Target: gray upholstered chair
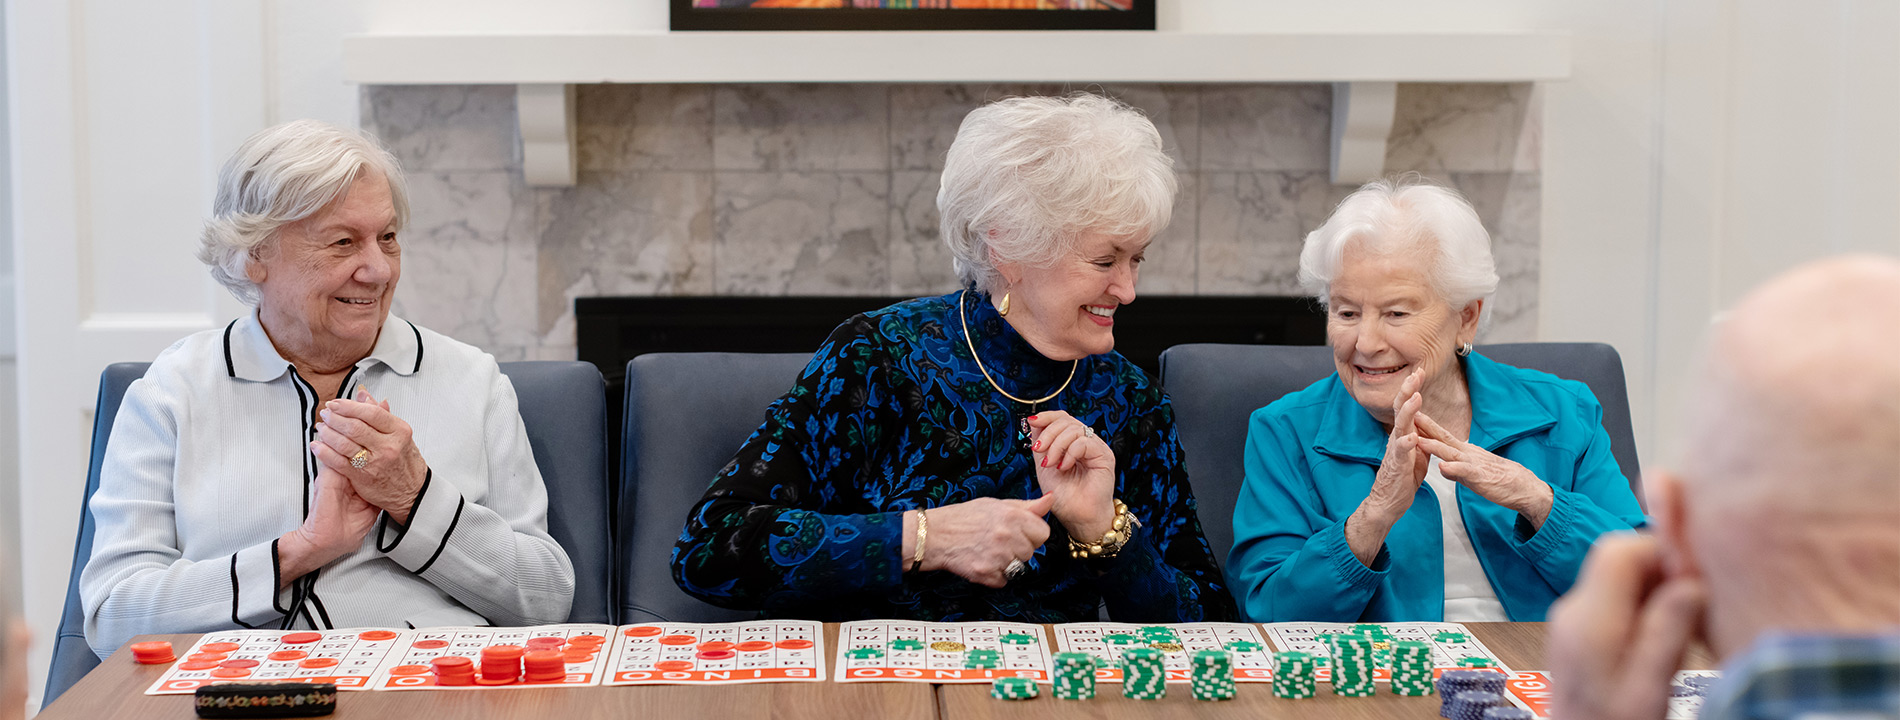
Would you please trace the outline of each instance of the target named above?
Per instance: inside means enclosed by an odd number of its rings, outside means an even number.
[[[789,390],[808,361],[810,354],[682,353],[651,353],[634,358],[627,365],[617,550],[620,576],[619,619],[622,623],[651,621],[712,622],[749,619],[757,613],[722,609],[692,598],[677,587],[670,570],[671,554],[691,508],[703,495],[713,478],[764,419],[766,406]]]
[[[1243,450],[1251,412],[1335,372],[1329,348],[1322,346],[1284,346],[1191,344],[1172,347],[1161,355],[1161,379],[1173,405],[1186,464],[1204,530],[1217,559],[1224,562],[1232,542],[1232,516],[1243,479]],[[1539,370],[1588,384],[1604,409],[1603,423],[1612,441],[1612,452],[1640,503],[1643,499],[1623,368],[1616,349],[1601,343],[1517,343],[1478,346],[1477,352],[1504,364]]]
[[[549,491],[549,532],[568,553],[576,571],[576,592],[569,618],[571,622],[611,622],[608,504],[607,440],[604,381],[594,365],[578,362],[517,362],[500,364],[516,390],[533,453]],[[94,525],[89,509],[89,498],[98,487],[101,463],[121,399],[131,383],[143,375],[150,363],[118,363],[103,371],[96,408],[90,464],[65,606],[54,640],[54,651],[41,706],[48,706],[99,662],[83,636],[83,613],[78,594],[78,578],[91,553]]]

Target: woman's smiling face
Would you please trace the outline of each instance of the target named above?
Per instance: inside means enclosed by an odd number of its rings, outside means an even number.
[[[1433,259],[1425,251],[1406,249],[1388,253],[1370,252],[1354,242],[1346,247],[1329,290],[1327,333],[1339,378],[1356,401],[1383,424],[1392,424],[1394,400],[1404,379],[1413,372],[1423,372],[1422,392],[1429,397],[1445,382],[1456,383],[1454,364],[1457,347],[1475,336],[1481,301],[1476,301],[1457,311],[1433,289],[1429,275]]]
[[[1052,360],[1067,360],[1110,352],[1114,346],[1114,316],[1120,306],[1135,301],[1135,286],[1150,237],[1119,237],[1098,233],[1084,233],[1072,252],[1048,267],[1012,266],[1002,268],[1011,298],[1011,311],[1005,319],[1039,352]]]

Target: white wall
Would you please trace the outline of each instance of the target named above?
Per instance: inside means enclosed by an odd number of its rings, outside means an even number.
[[[1641,449],[1651,462],[1672,448],[1673,399],[1698,335],[1712,314],[1760,279],[1797,260],[1846,249],[1900,250],[1900,64],[1900,10],[1886,0],[1671,0],[1479,0],[1270,3],[1257,0],[1162,0],[1162,28],[1205,32],[1557,30],[1574,35],[1574,76],[1546,88],[1541,333],[1546,340],[1606,340],[1623,351]],[[42,641],[35,659],[36,693],[65,587],[97,374],[110,361],[150,358],[173,339],[238,312],[189,257],[217,166],[243,136],[270,123],[307,116],[353,125],[358,117],[356,88],[341,81],[340,38],[350,33],[589,33],[664,29],[666,0],[344,0],[316,3],[281,0],[8,0],[6,38],[11,134],[17,309],[20,449],[18,502],[6,502],[21,527],[27,615]]]

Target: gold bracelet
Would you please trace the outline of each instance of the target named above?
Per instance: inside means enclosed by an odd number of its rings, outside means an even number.
[[[1111,527],[1100,540],[1092,543],[1081,543],[1071,536],[1068,540],[1071,556],[1076,559],[1107,558],[1116,556],[1131,538],[1135,527],[1139,527],[1141,523],[1121,500],[1114,499],[1115,516]]]
[[[927,519],[926,510],[919,508],[918,513],[918,522],[916,540],[916,547],[910,570],[914,572],[920,570],[924,556],[927,537]]]

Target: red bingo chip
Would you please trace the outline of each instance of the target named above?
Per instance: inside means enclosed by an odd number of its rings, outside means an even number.
[[[511,684],[517,681],[519,677],[502,676],[496,677],[485,674],[476,678],[475,683],[479,685],[490,686],[504,685]]]
[[[438,672],[450,672],[473,671],[473,660],[464,656],[444,656],[435,658],[430,661],[431,666]]]
[[[372,630],[361,633],[358,637],[362,640],[375,642],[394,639],[397,635],[395,632],[385,630]]]
[[[169,663],[176,659],[171,643],[166,641],[133,643],[128,646],[132,652],[136,661],[142,664],[160,664]]]
[[[316,669],[336,666],[339,662],[336,658],[318,657],[311,657],[303,660],[299,662],[299,667],[306,669]]]
[[[308,655],[301,651],[289,650],[272,652],[268,655],[268,659],[275,661],[292,661],[304,659]]]
[[[735,657],[736,653],[730,650],[712,650],[710,651],[702,651],[697,653],[697,657],[704,660],[726,660]]]
[[[777,647],[781,649],[809,649],[815,645],[811,640],[801,639],[792,639],[778,642]]]
[[[595,658],[595,653],[589,650],[583,649],[568,649],[563,654],[564,662],[570,664],[578,664],[591,662]]]
[[[699,644],[698,650],[703,651],[727,651],[734,650],[737,646],[733,643],[725,641],[711,641]]]
[[[677,646],[692,645],[697,643],[697,638],[690,635],[668,635],[659,639],[659,643],[664,645]]]
[[[400,676],[422,675],[430,673],[432,669],[428,666],[418,665],[400,665],[390,669],[390,674]]]
[[[247,658],[235,658],[225,660],[219,663],[219,667],[230,669],[245,668],[243,669],[254,668],[260,664],[258,660]]]
[[[773,643],[769,641],[747,641],[737,644],[736,649],[742,652],[758,652],[772,649]]]
[[[679,671],[690,670],[694,667],[694,663],[686,661],[674,660],[655,662],[654,669],[664,671]]]
[[[243,678],[251,675],[251,669],[240,667],[236,668],[228,667],[220,667],[210,671],[211,677],[222,678]]]
[[[625,629],[624,634],[629,637],[654,637],[662,634],[662,629],[650,626],[637,626]]]
[[[568,644],[579,646],[599,646],[605,643],[606,638],[598,635],[579,635],[568,639]]]
[[[322,634],[315,632],[298,632],[287,634],[281,637],[280,641],[287,644],[305,644],[317,642],[322,639]]]
[[[187,656],[186,660],[198,662],[207,661],[215,663],[222,661],[229,656],[225,653],[198,653]]]
[[[416,649],[440,649],[448,646],[449,642],[445,640],[435,639],[427,639],[423,640],[419,640],[413,643],[412,647]]]
[[[240,649],[240,644],[227,642],[214,642],[205,644],[199,647],[201,652],[210,653],[226,653]]]
[[[217,661],[188,661],[178,665],[179,670],[192,671],[211,670],[219,667]]]
[[[560,637],[535,637],[527,640],[524,644],[529,650],[544,650],[554,648],[559,648],[567,643]]]

